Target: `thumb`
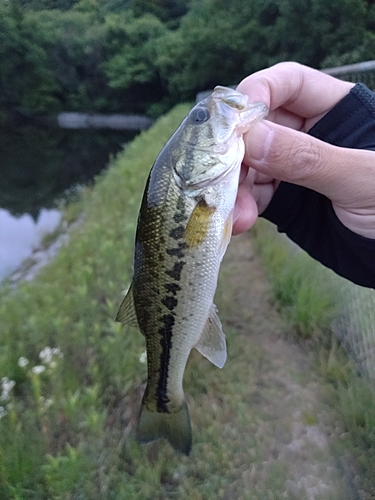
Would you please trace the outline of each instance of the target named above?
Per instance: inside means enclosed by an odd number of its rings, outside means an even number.
[[[371,205],[375,204],[373,194],[375,187],[375,155],[373,151],[342,148],[328,144],[305,133],[264,120],[252,127],[244,137],[245,145],[245,152],[244,163],[260,172],[277,179],[307,187],[323,194],[342,207],[348,206],[352,209],[365,206],[367,193],[371,199]]]

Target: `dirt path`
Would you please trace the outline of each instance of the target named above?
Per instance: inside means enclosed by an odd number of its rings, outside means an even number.
[[[270,499],[344,500],[349,498],[348,487],[338,470],[326,434],[335,434],[329,411],[325,405],[322,389],[301,348],[288,338],[288,327],[272,303],[272,294],[259,259],[254,253],[251,239],[247,234],[233,239],[223,263],[216,300],[228,341],[228,363],[234,363],[238,369],[238,381],[249,380],[241,392],[238,409],[253,415],[252,444],[250,444],[248,470],[244,467],[241,474],[226,492],[225,498]],[[242,425],[237,412],[236,425]]]

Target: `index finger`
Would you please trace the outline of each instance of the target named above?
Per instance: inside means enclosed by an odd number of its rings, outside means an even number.
[[[280,107],[305,118],[309,118],[324,114],[330,109],[348,93],[354,84],[334,78],[322,72],[294,62],[284,62],[252,74],[243,80],[237,87],[238,91],[249,96],[252,102],[260,101],[265,103],[271,111]]]

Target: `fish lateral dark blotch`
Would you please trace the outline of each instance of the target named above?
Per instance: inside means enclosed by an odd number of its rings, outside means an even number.
[[[183,214],[185,213],[176,213],[173,215],[173,219],[175,223],[179,223],[187,219],[187,217]]]
[[[179,258],[183,258],[185,255],[180,248],[173,248],[171,249],[167,249],[166,252],[169,256],[175,256]]]
[[[183,238],[185,230],[184,226],[181,225],[171,230],[169,234],[170,237],[175,240],[179,240]]]
[[[166,253],[170,256],[175,256],[179,258],[180,259],[184,257],[185,255],[184,249],[185,251],[188,247],[188,245],[184,242],[179,242],[177,248],[172,248],[166,249]]]
[[[172,335],[173,327],[175,323],[175,319],[173,315],[171,314],[165,314],[167,315],[163,315],[160,319],[163,324],[163,326],[158,330],[160,335],[171,337]]]
[[[172,269],[166,271],[166,274],[172,278],[176,281],[180,281],[181,277],[181,273],[184,266],[185,265],[185,261],[180,261],[175,263]]]
[[[180,196],[177,200],[176,206],[177,210],[181,212],[181,213],[185,213],[185,203],[184,199]]]
[[[181,287],[176,283],[166,283],[168,284],[164,284],[164,287],[168,293],[172,293],[174,295],[178,294],[176,293],[180,291],[181,291]]]
[[[171,296],[165,296],[161,301],[167,308],[168,309],[171,311],[177,306],[178,302],[178,301],[175,297]]]
[[[175,323],[175,317],[171,314],[166,314],[161,318],[163,322],[163,326],[159,329],[161,350],[160,357],[160,366],[159,377],[157,387],[157,407],[159,412],[168,412],[167,404],[169,403],[168,395],[168,374],[171,351],[172,347],[173,327]]]

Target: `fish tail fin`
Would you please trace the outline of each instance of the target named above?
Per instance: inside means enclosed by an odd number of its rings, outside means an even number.
[[[189,413],[186,401],[184,401],[179,410],[173,413],[152,411],[149,410],[143,401],[140,413],[137,431],[137,440],[140,442],[149,442],[161,438],[166,438],[172,446],[175,449],[186,455],[190,453],[192,441],[192,434]]]

